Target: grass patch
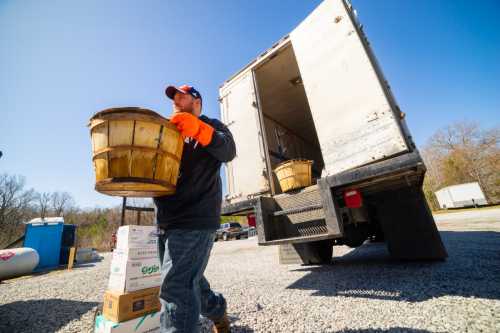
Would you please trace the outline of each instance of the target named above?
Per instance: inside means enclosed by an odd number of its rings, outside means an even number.
[[[98,249],[101,249],[105,244],[109,242],[107,229],[108,225],[106,218],[103,216],[101,216],[96,223],[84,226],[79,226],[77,229],[77,238],[81,247],[90,247]]]

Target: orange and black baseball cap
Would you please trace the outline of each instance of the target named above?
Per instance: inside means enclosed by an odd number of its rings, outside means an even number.
[[[188,94],[192,96],[193,98],[202,100],[201,94],[193,87],[189,85],[183,85],[178,87],[170,85],[165,90],[165,95],[171,99],[173,99],[176,93]]]

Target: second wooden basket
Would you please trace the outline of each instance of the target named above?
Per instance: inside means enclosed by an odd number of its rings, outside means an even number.
[[[306,187],[311,185],[312,181],[312,177],[311,173],[312,165],[313,161],[309,160],[299,159],[295,159],[286,161],[279,164],[274,170],[275,173],[279,181],[282,191],[285,192],[295,189]]]

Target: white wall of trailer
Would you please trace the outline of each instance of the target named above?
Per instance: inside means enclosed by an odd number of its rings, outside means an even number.
[[[322,150],[326,174],[334,174],[409,151],[399,122],[400,116],[392,108],[384,89],[382,79],[378,75],[353,21],[344,2],[340,0],[324,0],[290,35]]]
[[[450,186],[446,187],[435,192],[439,204],[442,209],[451,208],[457,208],[478,205],[486,205],[487,203],[485,196],[477,182],[471,182],[473,183],[468,183]]]
[[[264,175],[265,165],[265,161],[262,142],[259,133],[259,128],[257,111],[255,101],[255,97],[252,72],[249,72],[230,83],[231,84],[220,89],[220,96],[221,116],[222,120],[228,127],[233,135],[236,147],[236,157],[226,165],[226,175],[228,191],[227,198],[234,202],[247,199],[251,194],[262,192],[267,190],[267,182]]]
[[[449,191],[448,188],[444,188],[440,190],[435,192],[436,197],[438,201],[439,205],[441,209],[454,208],[454,204]]]

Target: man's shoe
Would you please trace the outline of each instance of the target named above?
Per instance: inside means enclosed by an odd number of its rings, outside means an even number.
[[[212,332],[215,333],[231,333],[230,324],[226,311],[223,316],[218,320],[213,320],[214,326],[213,324]]]

